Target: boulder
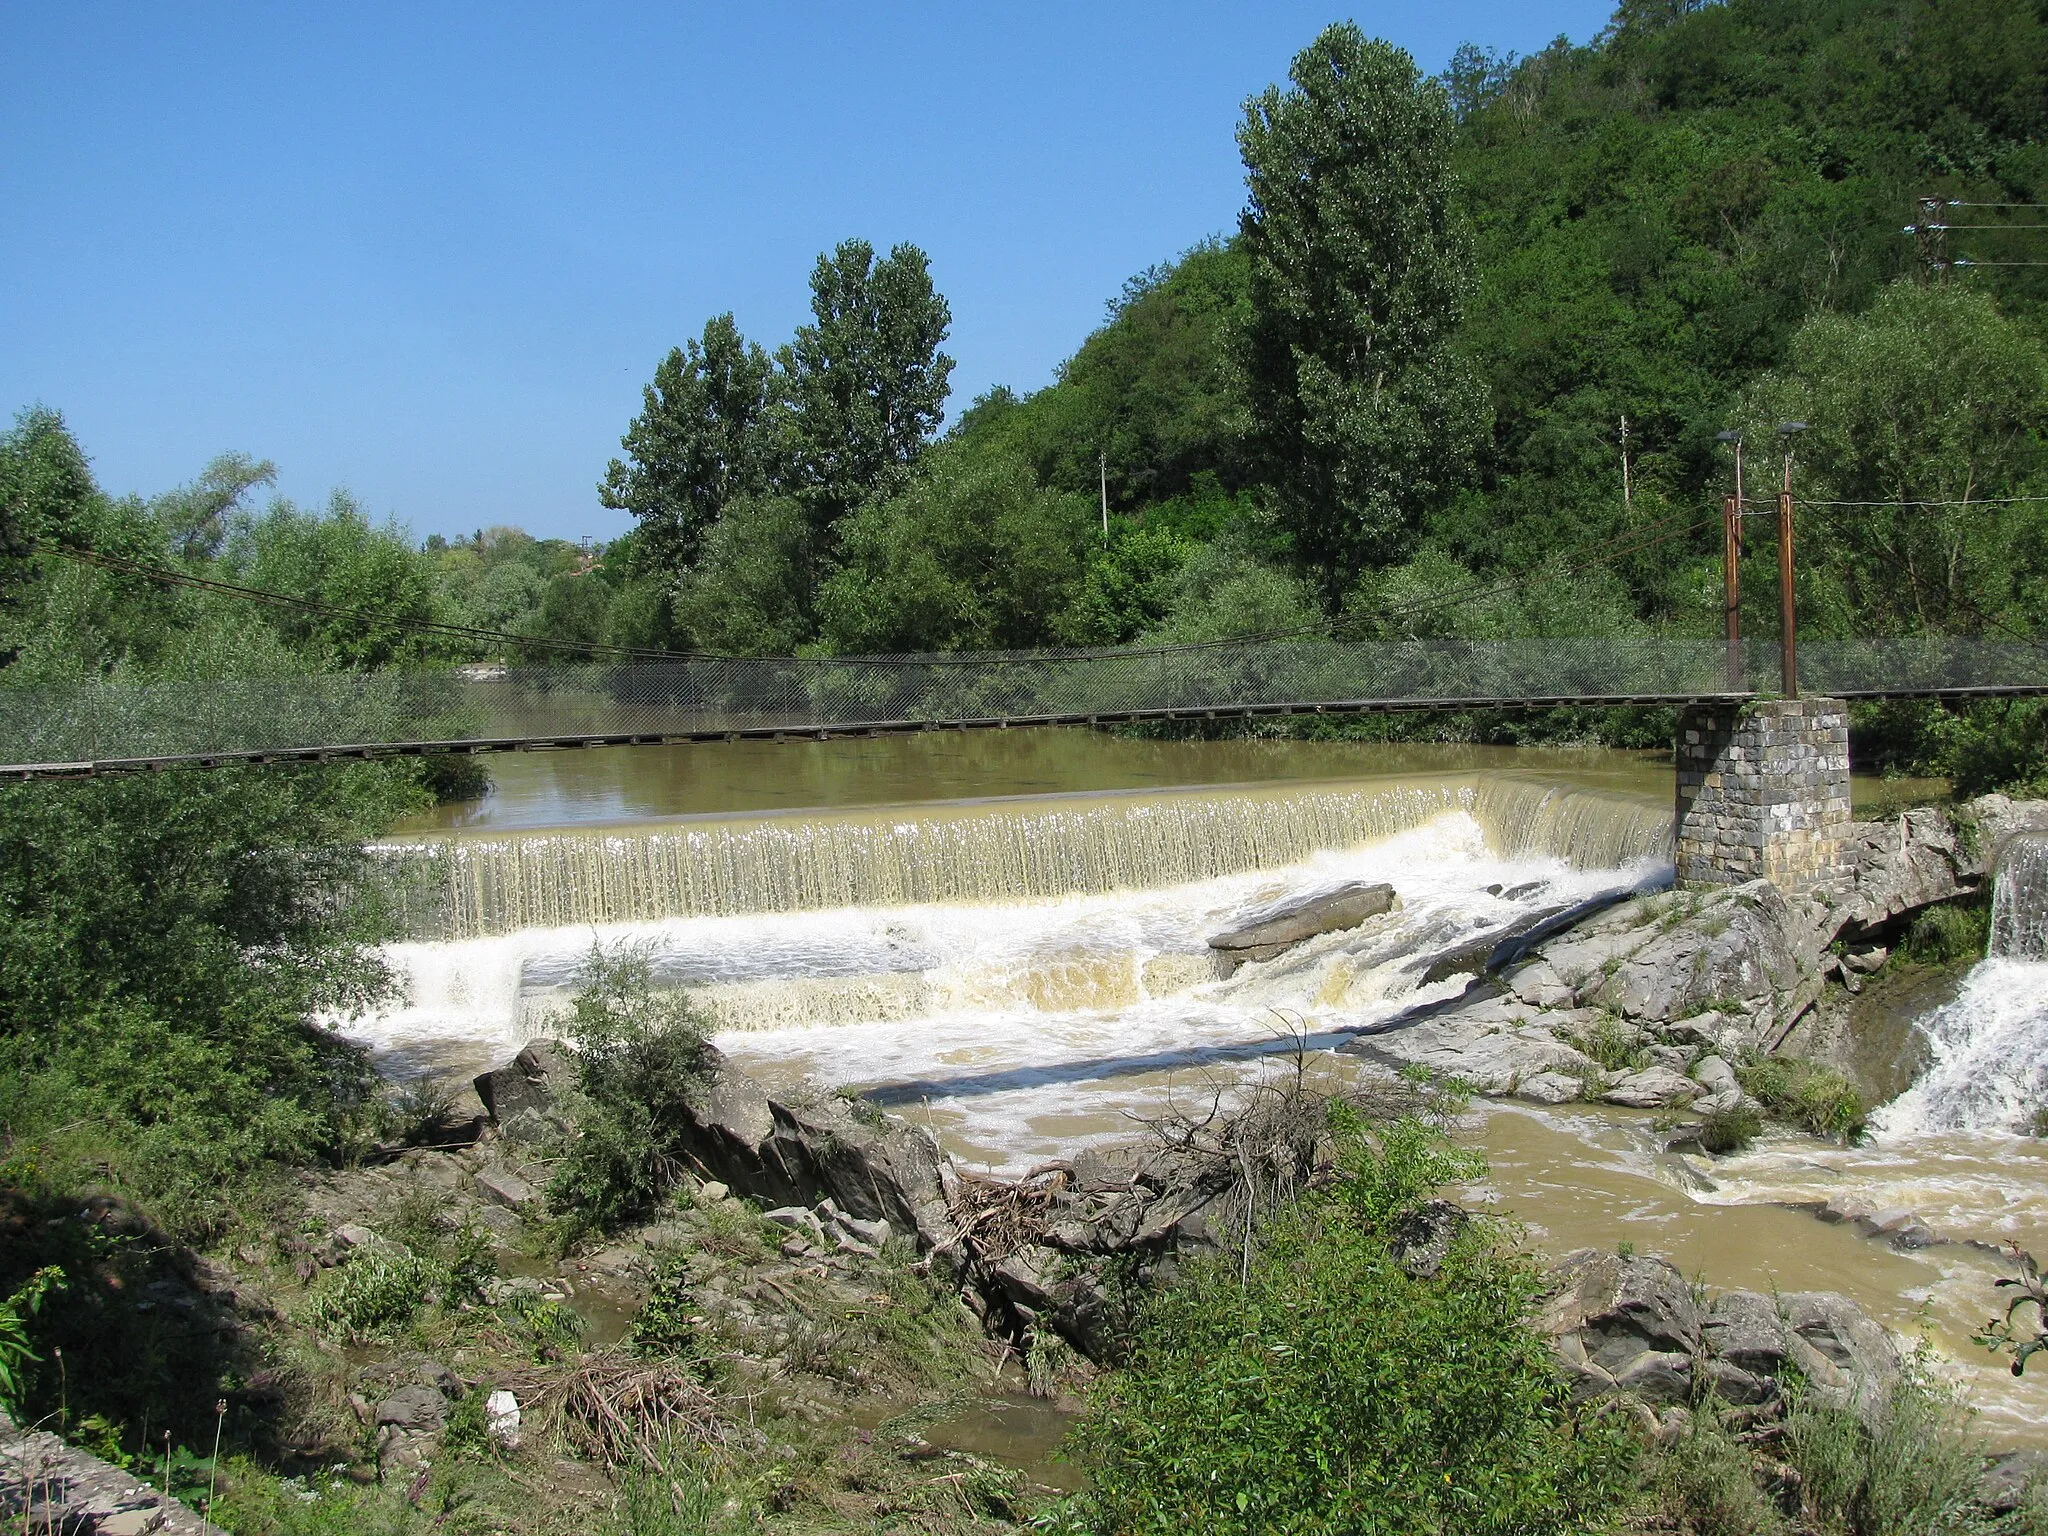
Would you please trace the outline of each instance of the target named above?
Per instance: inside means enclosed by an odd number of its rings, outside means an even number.
[[[1420,1279],[1434,1278],[1440,1271],[1453,1245],[1470,1225],[1470,1214],[1449,1201],[1434,1198],[1407,1215],[1394,1230],[1390,1246],[1394,1260],[1410,1276]]]
[[[756,1081],[731,1066],[715,1047],[705,1046],[702,1075],[684,1097],[685,1150],[702,1176],[771,1206],[805,1208],[829,1198],[841,1214],[862,1222],[886,1221],[892,1230],[916,1234],[921,1248],[943,1246],[955,1235],[944,1187],[942,1153],[931,1133],[860,1101],[832,1095],[786,1100],[772,1100]]]
[[[416,1384],[400,1388],[376,1405],[374,1421],[379,1427],[388,1425],[410,1433],[436,1433],[445,1421],[449,1403],[439,1388],[423,1384]]]
[[[1338,1049],[1395,1068],[1417,1064],[1459,1079],[1478,1092],[1492,1094],[1520,1093],[1543,1102],[1562,1102],[1580,1098],[1580,1079],[1598,1076],[1598,1064],[1554,1035],[1553,1029],[1589,1025],[1595,1016],[1589,1013],[1544,1014],[1537,1008],[1511,997],[1495,997],[1452,1011],[1358,1036]],[[1540,1097],[1545,1087],[1534,1082],[1547,1074],[1570,1082],[1557,1098]]]
[[[1653,1109],[1688,1103],[1700,1093],[1699,1086],[1681,1073],[1663,1065],[1654,1065],[1621,1075],[1612,1080],[1600,1097],[1606,1102],[1629,1107]]]
[[[507,1209],[516,1211],[534,1204],[538,1198],[538,1193],[525,1179],[500,1165],[494,1165],[476,1171],[474,1179],[478,1193],[487,1200]]]
[[[1978,1497],[1979,1503],[1990,1513],[1998,1516],[2009,1515],[2024,1507],[2033,1488],[2048,1487],[2048,1449],[2025,1449],[2005,1453],[1994,1457],[1982,1475]]]
[[[1756,1292],[1734,1291],[1721,1294],[1701,1323],[1702,1344],[1709,1358],[1708,1381],[1724,1401],[1747,1406],[1772,1400],[1778,1395],[1778,1381],[1788,1357],[1787,1331],[1774,1299]]]
[[[1398,899],[1392,885],[1384,883],[1350,882],[1312,892],[1292,895],[1245,914],[1207,941],[1210,948],[1220,952],[1224,960],[1233,964],[1271,958],[1291,947],[1317,935],[1355,927],[1394,908]]]
[[[543,1039],[527,1043],[510,1063],[477,1076],[472,1083],[485,1112],[501,1125],[526,1112],[545,1118],[551,1114],[562,1086],[573,1079],[573,1065],[558,1042]]]
[[[1598,1250],[1582,1250],[1566,1257],[1552,1274],[1555,1293],[1540,1322],[1562,1364],[1576,1379],[1575,1390],[1581,1397],[1616,1391],[1630,1392],[1650,1403],[1685,1404],[1692,1395],[1693,1358],[1700,1346],[1700,1322],[1689,1284],[1677,1269],[1659,1257],[1623,1257]]]
[[[1787,1355],[1815,1387],[1844,1401],[1889,1389],[1903,1371],[1903,1358],[1893,1337],[1849,1299],[1833,1292],[1794,1292],[1778,1297],[1778,1309],[1787,1329]]]

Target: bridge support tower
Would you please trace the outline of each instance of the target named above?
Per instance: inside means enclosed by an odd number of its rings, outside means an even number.
[[[1789,897],[1803,894],[1838,874],[1851,813],[1847,713],[1841,701],[1809,697],[1732,705],[1701,705],[1682,708],[1678,724],[1675,856],[1678,882],[1688,886],[1729,885],[1766,877]]]

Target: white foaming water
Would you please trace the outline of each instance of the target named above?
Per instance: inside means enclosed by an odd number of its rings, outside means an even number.
[[[1938,1132],[1959,1131],[2009,1133],[2030,1128],[2031,1117],[2048,1102],[2048,963],[1995,957],[1979,963],[1967,975],[1956,997],[1916,1025],[1929,1040],[1932,1058],[1927,1070],[1907,1092],[1875,1113],[1870,1124],[1878,1139],[1886,1142]]]

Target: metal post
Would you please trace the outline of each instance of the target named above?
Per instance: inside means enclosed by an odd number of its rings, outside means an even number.
[[[1724,602],[1726,641],[1726,687],[1730,693],[1742,691],[1739,623],[1740,499],[1731,494],[1723,500],[1724,532]]]
[[[1785,459],[1783,484],[1778,499],[1778,527],[1781,616],[1782,690],[1785,698],[1794,699],[1799,696],[1797,665],[1797,647],[1794,593],[1794,536],[1790,454]]]

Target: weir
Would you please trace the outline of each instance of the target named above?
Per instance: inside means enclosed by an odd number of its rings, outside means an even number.
[[[1166,886],[1300,861],[1319,851],[1379,841],[1456,811],[1472,815],[1498,854],[1551,854],[1579,867],[1610,867],[1669,855],[1670,821],[1651,800],[1497,775],[1470,774],[1380,782],[1354,781],[1042,797],[893,809],[673,821],[653,825],[493,837],[455,836],[390,847],[403,930],[414,939],[464,939],[542,928],[687,917],[946,902],[991,902]]]

